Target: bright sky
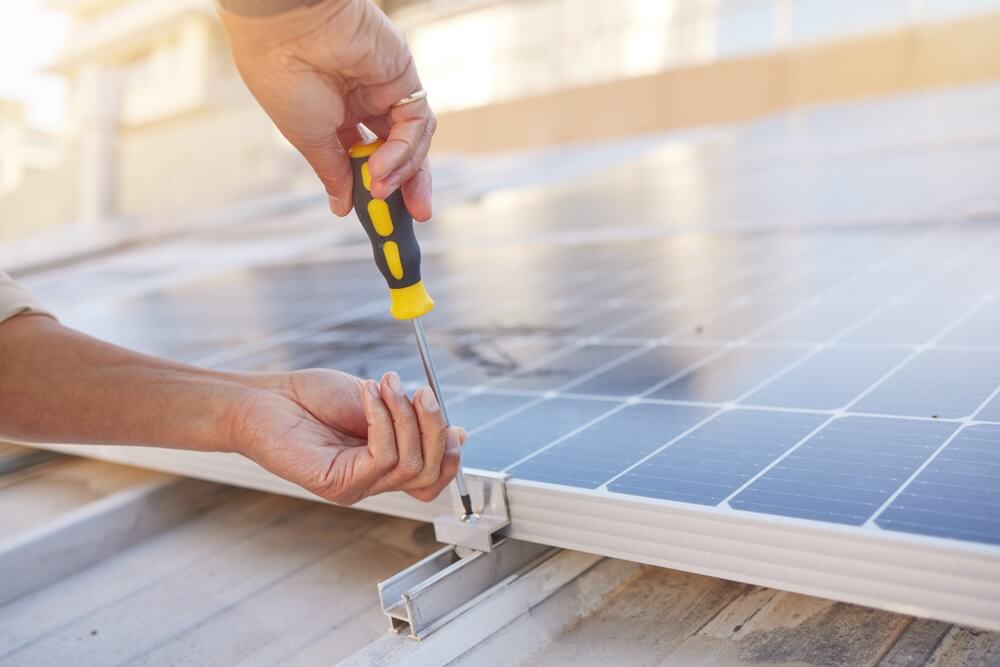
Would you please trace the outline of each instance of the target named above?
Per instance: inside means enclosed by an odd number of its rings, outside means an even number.
[[[66,92],[61,78],[41,71],[63,45],[70,27],[69,20],[62,13],[44,7],[42,0],[2,0],[0,4],[0,97],[25,101],[29,106],[29,117],[32,124],[50,130],[60,129]]]

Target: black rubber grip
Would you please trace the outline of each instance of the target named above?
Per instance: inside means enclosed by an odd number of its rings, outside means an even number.
[[[372,210],[373,197],[369,191],[363,173],[363,167],[369,159],[368,155],[351,158],[354,177],[353,200],[355,211],[371,242],[375,263],[391,289],[409,287],[421,281],[420,267],[421,257],[419,245],[414,233],[412,217],[406,208],[401,193],[398,189],[386,199],[384,207],[379,204],[374,205],[376,212]],[[395,243],[402,270],[401,278],[394,275],[387,256],[386,243]],[[377,209],[388,211],[388,218],[391,223],[391,230],[387,230],[384,220],[373,220],[373,212],[378,219]],[[362,148],[360,152],[368,153],[369,143],[361,147],[355,147],[352,151]]]

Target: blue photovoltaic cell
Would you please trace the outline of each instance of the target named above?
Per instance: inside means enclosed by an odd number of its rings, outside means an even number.
[[[463,466],[500,471],[613,408],[616,404],[611,402],[569,399],[554,399],[543,401],[471,434],[462,452]],[[464,423],[455,418],[455,423]]]
[[[469,387],[478,386],[495,380],[500,377],[516,373],[545,357],[559,351],[560,345],[553,341],[525,343],[511,343],[500,337],[493,337],[473,342],[458,342],[452,345],[459,351],[452,355],[461,357],[464,361],[439,371],[439,378],[442,383]]]
[[[958,418],[971,416],[1000,384],[1000,351],[950,349],[930,349],[922,352],[851,408],[858,412],[925,417]]]
[[[780,348],[742,347],[731,350],[683,375],[650,395],[656,399],[710,402],[725,402],[734,400],[786,367],[795,360],[805,355],[808,351],[797,348]]]
[[[984,421],[1000,422],[1000,394],[998,394],[976,415],[976,419]]]
[[[828,410],[843,408],[905,358],[909,352],[905,350],[877,349],[830,348],[821,350],[746,398],[743,403],[767,406]]]
[[[675,339],[683,341],[703,340],[708,341],[736,341],[752,335],[759,329],[787,313],[789,309],[788,304],[750,301],[736,304],[709,318],[696,320],[688,329],[677,332]]]
[[[454,424],[460,425],[471,433],[485,424],[533,400],[531,397],[499,394],[481,393],[450,399],[446,396],[446,405],[449,417]],[[468,450],[463,449],[463,457]]]
[[[969,308],[967,303],[946,301],[924,302],[903,301],[890,306],[865,323],[844,336],[843,341],[847,343],[865,343],[901,345],[926,343],[952,323],[957,316]]]
[[[608,485],[610,491],[706,505],[718,504],[826,420],[825,416],[816,414],[754,410],[730,410],[722,413],[685,435]]]
[[[959,426],[955,423],[935,421],[868,417],[843,417],[829,423],[732,499],[729,504],[735,509],[846,524],[863,525],[891,496],[947,439]]]
[[[943,449],[892,502],[875,520],[876,524],[886,529],[934,536],[1000,544],[1000,426],[983,424],[966,427],[948,443]]]
[[[814,343],[825,342],[858,322],[876,308],[874,304],[867,302],[822,302],[794,313],[777,321],[757,334],[753,339],[770,342],[801,342]]]
[[[574,350],[563,356],[549,361],[538,367],[531,367],[512,373],[494,386],[503,389],[531,390],[540,391],[554,390],[570,381],[587,373],[632,351],[634,348],[617,346],[597,345],[587,345]]]
[[[644,404],[627,406],[527,460],[510,471],[514,477],[579,487],[596,488],[711,414],[711,409],[682,406]]]
[[[992,302],[983,305],[942,338],[941,343],[949,345],[972,345],[995,346],[999,343],[997,334],[1000,330],[1000,303]]]
[[[702,360],[715,353],[715,347],[666,345],[653,348],[614,366],[580,383],[567,386],[564,391],[577,394],[595,394],[624,397],[640,394],[662,382],[685,371]]]
[[[690,321],[694,318],[703,318],[706,314],[708,308],[692,309],[679,305],[669,306],[658,310],[654,309],[644,317],[637,321],[622,325],[621,323],[608,329],[604,334],[614,338],[628,338],[657,339],[665,337],[678,331],[683,327],[691,327]]]

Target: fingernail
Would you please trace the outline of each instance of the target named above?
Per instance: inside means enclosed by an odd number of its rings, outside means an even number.
[[[370,380],[366,382],[366,390],[370,398],[374,399],[378,399],[379,395],[377,387],[374,381]]]
[[[397,397],[405,396],[405,391],[402,385],[399,377],[396,372],[389,372],[387,375],[387,382],[390,389]]]
[[[433,392],[429,388],[425,388],[421,395],[420,401],[423,408],[430,412],[436,411],[440,408],[438,402]]]
[[[461,429],[456,428],[448,429],[446,448],[452,450],[456,450],[460,448],[461,444]]]

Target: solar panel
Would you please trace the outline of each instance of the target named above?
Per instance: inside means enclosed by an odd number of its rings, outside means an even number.
[[[602,188],[585,179],[557,187],[540,199],[517,202],[524,219],[557,231],[534,238],[507,231],[508,243],[471,243],[466,239],[507,221],[504,210],[482,209],[480,229],[457,231],[468,210],[448,216],[427,235],[437,239],[423,270],[439,305],[426,322],[453,419],[471,432],[462,456],[467,469],[508,473],[514,536],[912,611],[938,604],[944,617],[1000,626],[1000,330],[1000,236],[996,219],[947,223],[938,218],[901,224],[733,225],[714,229],[671,226],[655,204],[657,160],[654,154],[640,162],[647,180],[638,186],[611,173]],[[371,377],[393,368],[414,388],[423,374],[406,324],[389,320],[375,270],[368,260],[325,262],[313,260],[249,268],[119,301],[100,316],[67,321],[151,351],[241,371],[332,367]],[[880,192],[852,170],[878,175],[864,155],[808,167],[812,184],[828,176],[853,197],[877,202]],[[981,159],[965,165],[968,182],[951,186],[984,189]],[[819,197],[827,209],[852,214],[856,204]],[[785,166],[766,178],[802,184]],[[635,239],[619,231],[622,225],[651,225]],[[908,567],[885,573],[885,559],[905,558]],[[793,219],[802,202],[792,193],[786,204]]]

